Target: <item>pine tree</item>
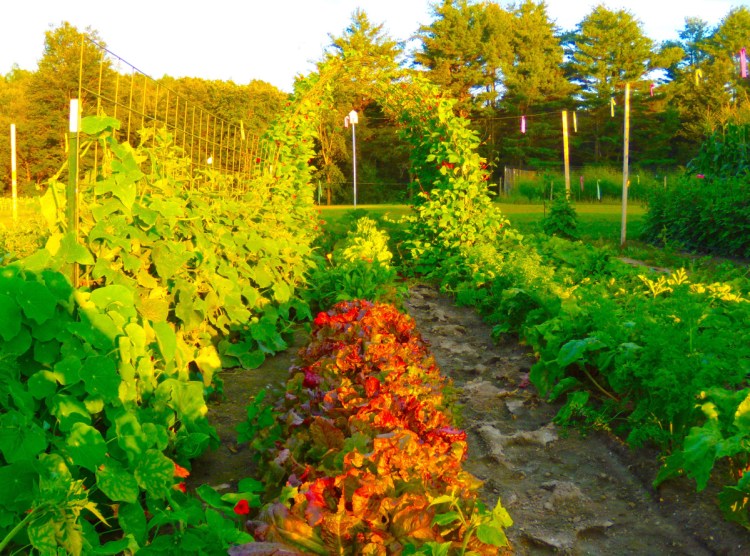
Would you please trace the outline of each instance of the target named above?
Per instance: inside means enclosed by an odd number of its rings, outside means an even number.
[[[581,86],[582,104],[589,114],[589,123],[584,133],[590,137],[595,162],[613,162],[619,155],[621,125],[611,117],[611,103],[613,99],[620,105],[625,82],[631,82],[635,88],[647,86],[644,77],[651,67],[650,61],[653,55],[653,41],[644,35],[641,24],[630,12],[624,10],[612,11],[600,4],[589,13],[577,27],[569,54],[570,59],[569,66],[575,81]]]

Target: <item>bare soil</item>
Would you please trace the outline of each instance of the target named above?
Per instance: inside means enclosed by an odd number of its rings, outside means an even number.
[[[656,451],[631,449],[606,433],[565,430],[552,423],[559,406],[542,401],[527,376],[535,357],[518,342],[495,343],[490,336],[491,329],[471,309],[456,307],[450,298],[439,294],[433,287],[421,285],[412,288],[404,309],[416,320],[418,329],[429,343],[443,374],[452,378],[460,393],[462,428],[468,431],[469,457],[464,467],[485,482],[481,495],[491,507],[500,498],[516,523],[507,531],[517,554],[622,555],[750,555],[750,531],[724,520],[715,502],[716,485],[710,485],[703,493],[695,493],[695,482],[683,479],[669,481],[656,490],[650,485],[659,469]],[[282,388],[294,359],[296,348],[272,358],[258,371],[224,371],[226,399],[209,405],[209,416],[221,439],[221,447],[194,462],[190,485],[209,484],[218,488],[232,489],[240,479],[252,475],[253,467],[247,449],[236,444],[235,426],[245,418],[248,398],[262,387]],[[294,347],[302,346],[306,338],[300,333]]]

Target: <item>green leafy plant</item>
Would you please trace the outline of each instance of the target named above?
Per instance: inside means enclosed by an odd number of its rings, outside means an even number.
[[[542,221],[542,229],[545,234],[552,236],[554,235],[568,239],[577,239],[577,215],[575,209],[567,195],[559,193],[554,196],[554,200],[549,210],[549,212]]]
[[[180,151],[165,132],[147,130],[138,149],[116,141],[118,122],[108,117],[84,118],[81,131],[99,146],[103,166],[93,170],[96,180],[83,194],[80,243],[61,216],[65,208],[62,184],[52,181],[41,206],[51,231],[44,248],[0,271],[0,379],[7,395],[0,398],[0,475],[8,479],[9,495],[0,504],[0,537],[3,547],[28,547],[46,553],[62,549],[73,554],[135,551],[169,553],[220,553],[231,542],[249,540],[232,516],[209,510],[178,492],[191,460],[219,441],[207,420],[205,396],[221,387],[216,374],[223,364],[259,365],[266,353],[286,348],[282,335],[292,321],[310,315],[306,304],[293,295],[309,264],[309,246],[317,221],[309,211],[313,204],[297,196],[294,179],[285,177],[297,167],[283,164],[275,176],[262,176],[250,184],[253,195],[245,200],[215,197],[215,189],[231,196],[227,180],[209,173],[193,181]],[[74,290],[60,270],[69,271],[72,264],[80,265],[83,287]],[[274,202],[257,204],[258,196],[273,196]]]
[[[325,258],[318,257],[318,268],[311,273],[306,297],[311,305],[319,309],[326,309],[340,301],[359,299],[389,302],[399,304],[405,292],[405,288],[397,283],[397,270],[390,265],[392,255],[388,246],[388,235],[377,228],[373,220],[364,216],[355,222],[355,229],[348,232],[345,238],[341,240],[335,250]]]

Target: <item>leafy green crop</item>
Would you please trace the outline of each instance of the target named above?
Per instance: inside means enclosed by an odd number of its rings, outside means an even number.
[[[185,465],[219,440],[206,418],[205,396],[221,384],[215,373],[224,365],[259,366],[266,354],[286,348],[282,335],[292,320],[309,316],[308,306],[294,295],[308,268],[314,218],[310,213],[311,203],[292,193],[299,183],[281,168],[276,175],[255,179],[250,197],[231,200],[231,191],[216,192],[226,181],[209,174],[192,180],[183,157],[167,133],[145,131],[143,145],[135,149],[114,139],[119,122],[105,117],[83,119],[82,130],[97,142],[103,165],[95,169],[93,186],[83,190],[79,241],[63,222],[64,200],[62,184],[52,182],[42,205],[51,233],[44,249],[0,270],[0,376],[4,394],[0,399],[0,477],[7,479],[8,495],[0,503],[0,546],[30,546],[43,553],[55,552],[112,554],[132,550],[178,553],[221,553],[228,543],[248,540],[239,530],[231,506],[203,511],[200,503],[179,491]],[[80,265],[82,287],[74,290],[65,276],[72,264]]]
[[[364,216],[355,222],[355,229],[349,231],[333,252],[324,257],[317,257],[318,266],[311,274],[305,296],[311,305],[320,310],[327,309],[339,301],[358,299],[389,302],[400,304],[405,288],[396,284],[397,272],[390,264],[392,254],[388,247],[388,235],[377,228],[375,222]]]

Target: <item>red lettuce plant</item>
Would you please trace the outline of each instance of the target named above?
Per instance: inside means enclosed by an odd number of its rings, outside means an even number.
[[[480,481],[461,468],[467,449],[465,432],[456,429],[444,393],[451,385],[443,378],[411,318],[389,305],[357,301],[343,302],[316,317],[309,345],[301,350],[299,367],[294,367],[277,417],[284,438],[265,457],[267,483],[284,484],[276,503],[267,504],[251,527],[257,540],[279,543],[315,554],[496,554],[509,546],[503,530],[513,522],[499,503],[489,511],[477,497]]]

